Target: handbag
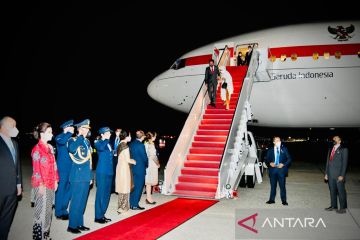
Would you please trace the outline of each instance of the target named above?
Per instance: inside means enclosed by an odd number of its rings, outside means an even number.
[[[224,81],[221,86],[221,88],[226,89],[227,88],[227,84],[226,81]]]

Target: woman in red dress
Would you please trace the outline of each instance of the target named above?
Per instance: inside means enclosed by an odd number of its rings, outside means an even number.
[[[50,239],[50,230],[52,214],[52,209],[55,193],[57,189],[59,179],[53,147],[48,143],[53,137],[51,125],[45,122],[40,124],[35,128],[34,135],[35,139],[39,140],[32,150],[31,154],[33,167],[32,182],[32,186],[34,190],[35,201],[34,212],[33,239]]]

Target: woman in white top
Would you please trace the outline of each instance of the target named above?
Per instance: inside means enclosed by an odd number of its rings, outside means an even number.
[[[221,88],[221,94],[220,92],[221,98],[224,102],[224,105],[226,105],[226,110],[230,109],[229,108],[230,101],[231,95],[233,92],[233,86],[232,77],[228,71],[227,71],[225,66],[223,66],[219,67],[219,68],[221,75],[221,81],[222,79],[221,86],[223,82],[226,82],[227,84],[227,89]]]
[[[147,139],[145,143],[145,147],[148,158],[149,164],[148,162],[148,167],[146,170],[145,185],[146,183],[146,195],[147,193],[146,202],[148,204],[154,204],[157,202],[153,201],[151,193],[152,187],[158,184],[158,169],[160,166],[157,156],[157,151],[155,147],[155,142],[157,134],[154,132],[149,132],[145,135]]]

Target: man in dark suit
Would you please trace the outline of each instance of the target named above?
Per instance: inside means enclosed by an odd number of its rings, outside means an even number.
[[[130,195],[130,208],[134,210],[141,210],[146,209],[138,205],[141,197],[141,196],[145,183],[146,168],[148,167],[148,159],[145,148],[144,144],[141,142],[145,139],[145,135],[143,131],[140,130],[136,132],[136,139],[130,144],[130,148],[131,158],[136,161],[136,165],[132,166],[133,179],[134,183],[134,188]]]
[[[331,206],[325,209],[325,210],[329,211],[336,210],[337,213],[346,213],[347,203],[346,193],[345,186],[345,177],[348,159],[348,149],[341,145],[341,139],[338,135],[333,137],[334,145],[332,149],[329,153],[327,159],[325,175],[325,181],[328,181],[330,192],[331,202]],[[340,205],[340,209],[337,209],[337,197],[338,195]]]
[[[253,49],[252,51],[252,47],[250,44],[248,47],[248,50],[245,55],[245,65],[249,65],[250,63],[252,53]]]
[[[16,209],[17,205],[17,196],[20,196],[22,192],[22,188],[21,171],[19,153],[18,146],[16,142],[13,138],[17,136],[19,132],[16,126],[16,122],[13,118],[6,116],[0,120],[0,181],[1,185],[0,192],[0,239],[3,240],[8,238],[8,234],[11,226]]]
[[[291,162],[291,158],[289,153],[287,149],[281,142],[280,137],[275,136],[273,139],[274,147],[269,149],[267,152],[266,162],[269,166],[269,174],[271,187],[270,198],[266,203],[271,204],[275,203],[276,190],[277,186],[277,182],[279,182],[280,192],[282,203],[284,205],[288,205],[287,200],[285,183],[286,185],[286,176],[288,172],[288,167]]]
[[[216,103],[215,105],[216,99],[216,94],[218,82],[218,77],[219,79],[220,73],[218,67],[214,65],[214,61],[212,58],[209,62],[209,66],[206,68],[205,75],[205,79],[204,79],[206,86],[207,84],[208,94],[211,102],[209,105],[216,107]]]

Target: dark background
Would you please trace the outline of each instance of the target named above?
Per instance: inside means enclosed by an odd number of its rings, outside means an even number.
[[[275,1],[264,3],[252,1],[246,2],[242,1],[195,4],[175,1],[156,3],[136,3],[112,5],[103,3],[91,4],[87,3],[78,3],[51,5],[35,5],[15,3],[11,5],[2,7],[2,58],[6,61],[3,65],[1,85],[1,103],[0,116],[9,115],[15,118],[22,134],[30,132],[37,123],[44,121],[51,123],[55,132],[60,132],[59,125],[70,118],[78,122],[88,117],[95,133],[101,126],[119,127],[133,131],[139,128],[146,130],[155,130],[161,134],[178,135],[188,114],[175,111],[152,100],[147,93],[147,86],[153,78],[169,68],[176,59],[187,52],[207,44],[244,33],[284,25],[314,22],[359,19],[358,9],[349,3],[326,4],[317,6],[312,3],[301,2],[283,3]],[[316,138],[327,138],[335,133],[327,129],[314,129],[309,133],[308,129],[290,129],[250,128],[258,136],[268,137],[280,132],[282,136],[309,134]],[[336,132],[344,135],[352,142],[359,138],[359,129],[335,129]]]

